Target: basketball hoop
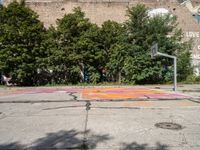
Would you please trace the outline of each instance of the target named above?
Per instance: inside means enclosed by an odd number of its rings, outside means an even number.
[[[158,43],[154,42],[151,48],[151,58],[153,59],[157,56],[161,56],[170,58],[174,60],[174,86],[173,90],[176,91],[177,91],[177,60],[176,56],[169,55],[164,53],[158,52]]]

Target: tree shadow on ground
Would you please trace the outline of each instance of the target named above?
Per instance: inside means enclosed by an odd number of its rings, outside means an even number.
[[[82,150],[89,149],[95,149],[98,143],[104,142],[112,138],[107,134],[99,135],[92,133],[89,129],[86,133],[88,134],[86,135],[90,135],[89,139],[85,142],[86,146],[83,145],[83,142],[84,132],[82,132],[74,130],[65,131],[61,130],[61,131],[54,133],[48,133],[45,137],[37,139],[36,141],[30,144],[30,146],[24,145],[21,144],[17,142],[13,143],[6,144],[4,145],[0,145],[0,150],[20,150],[24,149],[33,150],[40,150],[59,149],[84,149]]]
[[[139,144],[135,142],[133,142],[128,144],[126,143],[122,143],[122,148],[119,150],[169,150],[169,146],[165,144],[162,144],[158,142],[155,147],[149,147],[149,145],[147,144]]]
[[[12,143],[0,145],[0,150],[20,150],[24,149],[24,145],[21,145],[21,144],[17,142],[14,142]]]
[[[75,130],[71,130],[67,131],[62,130],[55,133],[49,133],[44,137],[38,139],[29,145],[23,145],[18,142],[8,143],[9,144],[0,145],[0,150],[38,150],[61,149],[74,149],[79,150],[77,149],[84,150],[91,149],[95,149],[99,143],[103,143],[113,138],[108,135],[109,134],[104,134],[100,135],[94,134],[92,131],[88,130],[85,132],[79,131]],[[147,144],[138,144],[137,142],[133,142],[131,143],[121,143],[120,150],[169,150],[169,146],[158,142],[155,147],[151,147]],[[88,136],[87,140],[84,146],[83,138],[84,140],[84,135],[86,132],[87,138]]]

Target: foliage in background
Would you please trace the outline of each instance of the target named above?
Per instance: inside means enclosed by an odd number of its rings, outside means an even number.
[[[182,83],[187,84],[200,84],[200,76],[189,75],[186,79],[187,80],[182,81]]]
[[[165,53],[172,55],[176,55],[178,58],[178,78],[184,80],[191,71],[189,71],[191,67],[190,62],[189,44],[185,42],[186,43],[179,43],[182,39],[182,31],[177,28],[177,24],[176,17],[171,15],[159,16],[161,15],[151,18],[148,16],[147,9],[144,5],[138,5],[128,9],[128,16],[129,18],[125,24],[128,38],[128,42],[132,45],[132,56],[130,55],[125,67],[125,75],[126,75],[125,79],[128,81],[134,81],[137,83],[149,83],[168,82],[166,81],[171,80],[169,74],[173,75],[172,74],[172,65],[173,61],[167,58],[159,57],[152,61],[150,54],[150,48],[155,40],[159,46],[159,51]]]
[[[6,7],[0,7],[0,72],[3,74],[12,76],[13,80],[20,84],[33,85],[36,81],[35,77],[37,76],[37,70],[38,66],[36,63],[37,58],[41,56],[41,51],[40,44],[43,38],[43,34],[45,30],[42,23],[38,19],[38,15],[30,9],[25,6],[24,2],[18,3],[15,1],[11,3]]]
[[[138,5],[127,10],[128,20],[123,24],[112,21],[106,21],[100,27],[90,22],[80,8],[75,8],[72,13],[66,15],[57,21],[57,27],[52,26],[47,30],[45,30],[42,23],[38,20],[38,16],[31,10],[22,3],[12,2],[7,8],[0,6],[0,72],[4,74],[10,74],[15,81],[24,85],[59,84],[74,84],[87,82],[90,83],[117,82],[141,84],[152,83],[164,83],[172,80],[172,60],[167,58],[159,57],[152,60],[150,54],[150,48],[154,41],[158,42],[160,52],[178,56],[178,79],[184,80],[192,73],[190,61],[190,54],[189,50],[191,45],[189,42],[180,42],[182,39],[182,32],[177,26],[176,17],[168,16],[158,16],[151,18],[148,15],[148,9],[143,5]]]
[[[101,33],[99,42],[101,43],[102,47],[103,56],[104,70],[104,76],[106,79],[106,81],[108,81],[117,82],[115,81],[121,82],[122,79],[121,78],[122,67],[124,66],[124,60],[127,55],[127,50],[128,46],[126,42],[125,29],[123,26],[124,25],[113,21],[107,21],[103,23],[100,33]]]
[[[45,58],[41,58],[41,62],[43,62],[42,70],[49,71],[47,70],[52,70],[51,74],[53,82],[58,83],[76,83],[84,81],[83,77],[86,70],[90,73],[90,77],[92,82],[97,82],[100,77],[98,73],[100,66],[101,68],[101,63],[100,63],[102,55],[99,46],[98,40],[99,34],[98,32],[99,28],[94,24],[90,23],[88,19],[84,17],[84,13],[78,8],[73,9],[73,13],[65,15],[63,18],[58,20],[56,28],[52,27],[47,31],[46,37],[43,43],[43,51],[46,51],[46,55]]]

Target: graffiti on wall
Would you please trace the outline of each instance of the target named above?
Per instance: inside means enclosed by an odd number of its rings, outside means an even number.
[[[185,32],[185,36],[188,38],[200,38],[200,32],[196,32],[188,31],[189,32]]]
[[[188,38],[200,38],[200,32],[187,31],[189,32],[185,32],[185,37]],[[200,50],[200,45],[197,44],[195,47],[199,50]]]

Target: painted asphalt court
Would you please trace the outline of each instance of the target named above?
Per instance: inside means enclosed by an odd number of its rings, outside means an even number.
[[[32,96],[38,96],[37,98],[44,96],[44,97],[51,98],[54,96],[58,95],[60,95],[56,97],[59,99],[59,96],[66,97],[64,98],[68,100],[72,98],[75,100],[88,100],[92,101],[97,100],[142,100],[153,99],[164,100],[187,99],[191,97],[181,93],[173,92],[164,90],[147,88],[145,87],[125,87],[127,88],[121,87],[103,87],[83,88],[55,87],[45,87],[23,88],[14,87],[10,88],[2,88],[0,91],[0,99],[9,98],[20,96],[25,96],[27,100],[28,98]]]

